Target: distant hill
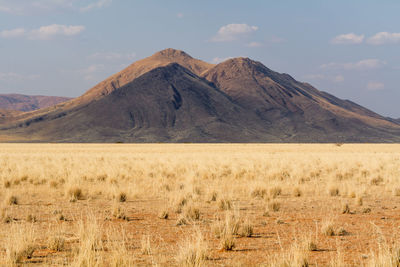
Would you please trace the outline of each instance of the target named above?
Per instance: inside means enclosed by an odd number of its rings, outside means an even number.
[[[259,62],[246,58],[236,58],[214,65],[193,58],[181,50],[167,49],[134,63],[125,69],[100,83],[79,97],[57,105],[26,113],[5,114],[0,120],[0,138],[7,141],[70,142],[400,142],[400,126],[397,122],[379,115],[351,101],[339,99],[308,84],[297,81],[289,75],[275,72]]]
[[[64,97],[50,96],[41,96],[37,95],[31,96],[32,95],[10,94],[0,94],[0,109],[8,110],[29,111],[35,110],[52,106],[70,100],[71,98]]]

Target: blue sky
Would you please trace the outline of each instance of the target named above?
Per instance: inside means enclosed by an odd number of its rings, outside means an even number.
[[[241,1],[231,0],[205,0],[199,1],[181,0],[0,0],[0,93],[15,93],[72,96],[79,96],[97,83],[135,61],[148,56],[159,50],[170,47],[183,50],[196,58],[215,63],[230,57],[245,56],[260,61],[273,70],[288,73],[298,80],[308,82],[320,89],[345,99],[349,99],[386,116],[400,117],[400,86],[400,1],[394,0],[331,0],[291,0],[272,1],[264,0]]]

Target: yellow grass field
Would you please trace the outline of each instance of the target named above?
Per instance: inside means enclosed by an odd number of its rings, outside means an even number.
[[[0,265],[105,266],[384,266],[400,266],[400,145],[272,144],[150,144],[137,145],[117,144],[0,144],[0,201],[1,205],[0,240]]]

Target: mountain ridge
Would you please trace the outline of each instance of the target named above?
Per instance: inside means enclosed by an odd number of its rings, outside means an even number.
[[[245,58],[230,59],[216,65],[207,63],[193,58],[181,50],[165,49],[139,61],[135,62],[120,72],[111,76],[79,97],[55,106],[31,112],[13,114],[0,120],[0,135],[12,136],[23,141],[29,135],[33,141],[77,142],[249,142],[400,142],[400,125],[393,120],[385,118],[353,102],[337,98],[306,83],[298,82],[288,74],[278,73],[266,67],[260,62]]]
[[[73,98],[65,97],[54,96],[34,95],[12,94],[0,94],[0,109],[9,110],[27,111],[31,111],[52,106],[56,105],[60,103],[65,102]]]

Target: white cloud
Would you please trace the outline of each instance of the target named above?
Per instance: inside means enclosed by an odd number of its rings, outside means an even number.
[[[15,29],[9,30],[5,30],[0,32],[0,37],[3,38],[16,38],[21,37],[25,35],[25,29],[23,28],[17,28]]]
[[[211,40],[215,42],[222,42],[233,41],[238,39],[246,35],[256,31],[258,30],[258,26],[250,26],[246,24],[227,24],[229,25],[222,26],[217,33]]]
[[[343,81],[345,80],[343,75],[339,75],[333,76],[321,74],[310,74],[303,77],[307,80],[320,81],[327,81],[337,83],[345,82]]]
[[[30,14],[38,12],[51,12],[58,9],[73,9],[73,2],[78,2],[78,0],[11,0],[13,1],[5,0],[0,0],[0,12],[4,12],[17,15],[21,15]]]
[[[225,61],[229,59],[232,59],[232,57],[220,58],[222,57],[216,57],[212,59],[212,63],[214,64],[218,64]]]
[[[376,69],[383,67],[386,63],[386,62],[376,59],[366,59],[357,62],[339,63],[334,62],[321,65],[320,68],[323,69],[335,69],[354,70],[360,70],[358,71]]]
[[[0,81],[13,81],[30,80],[34,80],[40,77],[40,76],[36,74],[27,75],[11,72],[7,72],[9,73],[0,73]]]
[[[76,35],[80,33],[85,30],[85,27],[80,25],[76,26],[69,26],[65,25],[53,24],[54,25],[43,26],[38,29],[32,30],[29,34],[29,38],[32,39],[36,39],[45,40],[50,39],[55,36],[71,36]]]
[[[259,42],[251,42],[247,44],[247,46],[252,48],[261,47],[263,46],[263,44]]]
[[[69,11],[76,12],[78,11],[85,12],[89,11],[93,9],[106,7],[112,3],[112,0],[47,0],[0,0],[0,12],[4,12],[16,15],[38,14],[43,14],[52,13],[55,11]]]
[[[268,42],[273,43],[282,43],[286,41],[285,39],[277,36],[271,36],[273,37],[269,38]]]
[[[385,87],[384,83],[381,82],[371,81],[367,83],[367,89],[371,91],[376,91],[383,90]]]
[[[340,75],[336,75],[333,79],[333,81],[337,83],[344,82],[345,78],[344,80],[344,76]]]
[[[89,59],[106,60],[112,61],[115,60],[132,60],[136,57],[136,53],[131,53],[127,54],[112,52],[100,52],[92,54],[88,57]]]
[[[378,45],[389,44],[400,43],[400,33],[378,32],[380,33],[378,33],[368,39],[367,42],[372,45]]]
[[[54,25],[43,26],[37,29],[31,30],[30,31],[23,28],[19,28],[10,30],[5,30],[0,33],[0,38],[16,38],[27,37],[28,39],[41,40],[47,40],[52,38],[56,36],[73,36],[79,34],[86,29],[85,27],[80,25],[76,26],[72,26],[53,24]]]
[[[99,0],[96,2],[94,2],[90,4],[87,6],[80,8],[81,13],[82,12],[86,12],[93,9],[98,8],[102,8],[111,4],[112,2],[112,0]]]
[[[331,40],[331,43],[336,44],[359,44],[363,42],[365,36],[363,35],[357,35],[353,33],[347,33],[349,34],[344,34],[336,36],[336,37]]]
[[[96,74],[105,70],[105,65],[101,64],[94,64],[84,69],[79,70],[79,74],[80,72],[84,77],[85,80],[94,80],[97,78],[96,75]]]

